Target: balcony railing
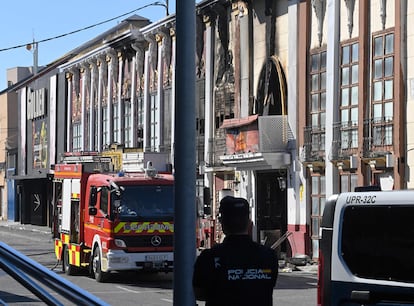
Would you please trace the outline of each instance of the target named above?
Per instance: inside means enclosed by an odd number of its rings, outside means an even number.
[[[355,155],[358,151],[358,127],[357,122],[338,122],[333,125],[333,137],[331,154],[329,157],[331,161],[339,161],[349,159],[350,156]]]
[[[301,158],[302,162],[323,162],[325,158],[325,128],[318,126],[305,126],[304,129],[304,145]]]
[[[393,126],[394,122],[392,117],[388,118],[375,119],[368,119],[364,121],[364,125],[363,158],[373,158],[385,155],[392,151],[392,147],[394,142],[393,135]]]

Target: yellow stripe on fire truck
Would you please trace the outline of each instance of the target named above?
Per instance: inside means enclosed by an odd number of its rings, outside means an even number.
[[[78,245],[70,245],[69,252],[69,261],[71,265],[80,266],[80,246]]]
[[[132,233],[130,232],[139,233],[152,233],[157,232],[161,233],[170,232],[174,232],[174,226],[172,223],[168,222],[160,222],[162,223],[154,222],[120,222],[114,229],[114,234],[121,233]]]
[[[60,260],[61,260],[61,257],[63,245],[61,240],[57,239],[55,239],[55,254],[57,259]]]

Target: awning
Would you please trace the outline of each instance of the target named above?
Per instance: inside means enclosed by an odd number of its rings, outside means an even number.
[[[256,115],[252,115],[247,117],[241,118],[225,119],[220,127],[221,128],[223,129],[232,128],[248,125],[248,124],[252,123],[257,120],[258,117],[257,113]]]

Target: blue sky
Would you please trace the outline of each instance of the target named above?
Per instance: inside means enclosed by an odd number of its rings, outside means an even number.
[[[45,65],[55,60],[69,51],[111,28],[132,14],[136,14],[146,18],[153,22],[166,17],[166,9],[161,6],[151,6],[141,9],[140,8],[157,1],[157,0],[120,0],[116,1],[98,0],[74,0],[70,1],[42,0],[31,1],[27,0],[2,1],[0,15],[0,50],[12,47],[50,38],[64,34],[108,20],[135,10],[140,9],[126,16],[80,32],[39,44],[38,51],[38,60],[39,66]],[[33,65],[33,53],[22,47],[0,52],[0,92],[7,87],[6,73],[8,68]],[[169,0],[169,13],[175,13],[175,0]],[[166,0],[158,0],[165,4]]]

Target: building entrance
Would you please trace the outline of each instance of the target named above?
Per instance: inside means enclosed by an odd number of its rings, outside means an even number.
[[[287,204],[286,181],[286,173],[281,174],[281,171],[275,171],[271,172],[257,172],[257,184],[256,188],[257,192],[257,236],[263,244],[270,246],[274,244],[287,230]],[[277,251],[286,252],[286,242],[285,241]]]

